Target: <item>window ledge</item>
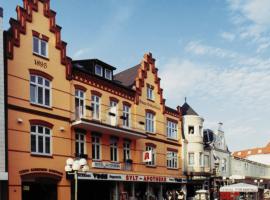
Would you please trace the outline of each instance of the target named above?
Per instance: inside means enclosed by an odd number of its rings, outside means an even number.
[[[52,158],[54,157],[50,154],[47,155],[47,154],[31,153],[31,156],[36,157],[41,157],[48,158]]]
[[[146,134],[157,135],[157,133],[153,132],[146,131],[145,130]]]
[[[167,167],[168,170],[179,170],[179,168],[173,168]]]
[[[54,109],[50,106],[41,105],[36,103],[30,102],[30,105],[35,106],[40,108],[49,109],[47,110],[52,110]]]
[[[49,61],[49,58],[41,55],[34,52],[33,51],[33,55],[46,60]]]
[[[147,100],[152,102],[155,103],[155,100],[153,99],[147,98]]]
[[[157,168],[157,166],[155,165],[145,165],[146,167],[151,168]]]
[[[167,139],[173,141],[178,142],[178,139],[167,137]]]

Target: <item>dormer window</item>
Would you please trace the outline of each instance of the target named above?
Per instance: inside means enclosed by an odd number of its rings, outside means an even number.
[[[102,66],[99,65],[95,65],[95,74],[102,77],[103,75],[103,70]]]
[[[109,80],[112,80],[112,71],[108,69],[105,69],[105,78]]]
[[[152,100],[154,100],[154,87],[148,84],[147,85],[147,99]]]

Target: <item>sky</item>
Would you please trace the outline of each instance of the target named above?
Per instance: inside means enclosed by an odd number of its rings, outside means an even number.
[[[159,70],[159,75],[166,100],[166,104],[171,107],[184,104],[184,98],[187,97],[187,101],[204,119],[204,128],[217,129],[219,121],[223,123],[223,128],[229,148],[232,151],[255,147],[264,146],[270,141],[269,121],[270,103],[270,0],[170,0],[74,0],[62,1],[51,0],[51,8],[57,12],[56,22],[62,27],[62,39],[68,43],[68,55],[74,59],[98,58],[116,67],[118,72],[139,63],[142,59],[144,53],[151,52],[156,60],[156,66]],[[9,29],[8,21],[10,17],[16,17],[15,7],[22,4],[22,0],[2,0],[0,4],[4,9],[4,28]]]

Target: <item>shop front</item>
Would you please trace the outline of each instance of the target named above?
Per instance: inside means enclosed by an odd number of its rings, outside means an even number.
[[[145,199],[149,200],[154,199],[163,199],[169,196],[173,199],[175,199],[179,196],[185,194],[182,190],[185,183],[185,180],[181,178],[158,176],[139,175],[135,174],[130,175],[124,174],[115,174],[97,173],[88,172],[84,173],[78,173],[78,199],[82,200],[86,199],[91,195],[91,200],[99,200],[103,199],[110,200],[117,200],[134,199],[141,200]],[[74,177],[68,176],[69,179],[73,179]]]

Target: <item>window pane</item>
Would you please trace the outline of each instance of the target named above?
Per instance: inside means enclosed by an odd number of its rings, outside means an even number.
[[[36,126],[31,126],[31,132],[36,132]]]
[[[47,56],[47,42],[45,41],[41,41],[41,55],[46,56]]]
[[[38,77],[38,84],[44,85],[43,84],[43,78],[42,77]]]
[[[45,134],[50,135],[50,129],[46,128],[45,129]]]
[[[33,52],[38,53],[39,53],[39,39],[35,37],[33,37]]]
[[[38,102],[39,104],[43,104],[43,88],[39,87],[38,88]]]
[[[83,154],[84,154],[84,143],[80,143],[81,147],[80,145],[80,151],[81,149],[80,153]]]
[[[42,126],[38,126],[38,133],[43,133],[43,127]]]
[[[45,79],[45,86],[49,87],[50,86],[50,82],[49,81]]]
[[[45,153],[49,154],[50,152],[50,139],[51,138],[47,137],[45,139]]]
[[[38,136],[38,151],[39,153],[43,153],[43,136]]]
[[[77,141],[75,144],[76,154],[77,154],[81,153],[79,151],[79,143]]]
[[[35,83],[36,79],[36,76],[32,75],[31,74],[30,81],[34,83]]]
[[[32,102],[36,102],[36,86],[31,84],[30,87],[30,101]]]
[[[31,135],[31,152],[36,152],[36,136],[35,135]]]
[[[50,90],[49,89],[45,89],[45,105],[49,106],[50,104]]]

